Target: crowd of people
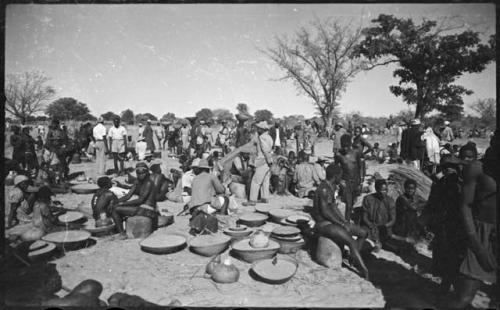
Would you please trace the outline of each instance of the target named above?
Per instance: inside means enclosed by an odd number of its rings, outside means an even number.
[[[196,118],[187,118],[178,129],[167,123],[153,127],[151,120],[140,126],[135,144],[119,118],[113,119],[113,126],[107,129],[100,118],[94,127],[84,123],[77,134],[77,148],[95,156],[97,186],[101,189],[92,198],[93,216],[96,220],[110,218],[115,223],[121,238],[127,238],[122,223],[126,217],[136,215],[148,217],[156,223],[159,215],[157,202],[166,200],[185,203],[183,213],[191,215],[189,229],[192,234],[214,233],[219,229],[216,215],[233,213],[230,196],[235,194],[244,199],[243,206],[254,206],[258,203],[269,203],[271,194],[313,199],[314,228],[303,222],[298,227],[331,239],[339,245],[348,247],[351,258],[364,277],[369,275],[361,254],[363,250],[378,251],[392,240],[414,243],[430,233],[434,234],[433,247],[434,273],[442,277],[443,292],[448,292],[452,284],[455,289],[454,307],[463,307],[470,303],[481,283],[493,284],[496,280],[496,183],[498,175],[498,147],[493,136],[484,156],[479,160],[476,145],[471,142],[455,149],[449,145],[454,139],[447,122],[439,135],[430,127],[424,128],[418,118],[408,124],[399,122],[396,139],[383,150],[378,143],[369,143],[367,125],[344,127],[341,121],[326,135],[333,140],[332,157],[316,156],[315,147],[320,134],[316,124],[308,120],[291,131],[278,122],[270,126],[267,121],[252,122],[247,114],[238,114],[235,128],[224,121],[215,132],[211,124]],[[59,224],[50,214],[51,181],[36,192],[29,191],[32,176],[18,175],[14,180],[14,187],[9,194],[10,210],[8,226],[33,221],[34,225],[47,233]],[[404,192],[395,200],[388,195],[388,182],[376,172],[373,192],[362,196],[361,208],[353,208],[365,189],[366,165],[369,161],[405,164],[426,173],[433,182],[428,202],[416,196],[417,180],[408,179],[404,184]],[[61,180],[68,176],[71,140],[57,120],[53,120],[45,137],[43,162],[53,166],[54,158],[61,169]],[[14,129],[10,141],[14,148],[13,159],[27,167],[36,164],[35,140],[29,136],[29,130]],[[119,199],[113,192],[111,178],[106,175],[106,162],[109,155],[113,158],[115,176],[134,175],[133,185],[116,184],[129,191]],[[154,153],[166,147],[169,154],[178,158],[181,167],[166,170],[163,161],[154,158]],[[124,163],[128,160],[138,161],[134,169],[125,169]]]

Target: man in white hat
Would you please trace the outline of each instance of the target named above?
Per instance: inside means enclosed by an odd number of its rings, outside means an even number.
[[[94,180],[97,180],[98,177],[105,175],[106,165],[106,156],[109,150],[107,142],[107,128],[103,125],[104,121],[102,117],[99,117],[96,125],[93,129],[92,134],[96,156],[96,173],[94,176]]]
[[[449,121],[445,121],[444,124],[445,126],[442,132],[442,140],[449,142],[451,142],[454,140],[454,136],[452,128],[448,125],[450,125],[450,122]]]
[[[252,139],[257,151],[257,154],[254,162],[255,172],[252,178],[250,190],[250,196],[248,202],[243,204],[253,206],[256,204],[260,191],[261,202],[267,203],[270,193],[269,194],[270,168],[273,164],[271,155],[273,143],[272,139],[268,132],[269,126],[266,121],[262,121],[253,125],[256,127],[257,133]]]
[[[340,140],[343,135],[347,133],[347,131],[343,126],[342,122],[338,121],[335,125],[333,135],[334,135],[333,142],[333,154],[335,155],[341,149],[341,145]]]
[[[10,190],[8,195],[8,199],[10,206],[10,210],[7,223],[7,228],[13,227],[19,223],[24,224],[31,222],[31,213],[27,198],[29,194],[28,189],[30,180],[28,176],[22,175],[17,175],[14,179],[14,187]]]

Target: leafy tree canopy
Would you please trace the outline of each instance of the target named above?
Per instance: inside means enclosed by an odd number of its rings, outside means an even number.
[[[153,115],[150,113],[145,113],[143,114],[137,114],[135,117],[136,122],[141,122],[143,123],[148,121],[146,120],[157,121],[158,121],[157,117]]]
[[[439,24],[435,21],[425,20],[419,25],[415,24],[412,19],[397,18],[391,15],[380,14],[376,19],[371,21],[377,25],[363,29],[364,40],[359,43],[354,54],[368,59],[371,63],[366,69],[371,69],[377,66],[393,63],[399,65],[392,75],[400,79],[399,85],[390,86],[390,91],[396,96],[401,96],[406,103],[416,105],[415,116],[421,118],[435,109],[450,117],[457,117],[463,110],[463,96],[472,94],[472,91],[454,83],[463,73],[475,73],[483,71],[487,64],[495,60],[495,38],[491,36],[487,44],[482,44],[478,33],[470,30],[459,32],[465,26],[458,24],[454,18],[443,18]]]
[[[64,98],[60,98],[56,100],[47,106],[45,113],[51,118],[55,118],[61,120],[79,120],[81,121],[90,120],[94,118],[90,113],[90,111],[86,104],[80,102],[73,98],[66,97]]]
[[[273,120],[273,113],[266,109],[262,109],[264,110],[259,110],[255,111],[254,116],[256,122],[265,121],[269,122],[270,124]]]
[[[132,110],[130,109],[125,109],[121,114],[121,121],[129,125],[134,123],[134,114]]]
[[[200,120],[209,121],[211,121],[213,117],[213,114],[211,110],[207,108],[204,108],[197,112],[196,112],[195,116]]]
[[[109,111],[105,113],[100,116],[106,121],[111,121],[116,118],[118,117],[119,118],[120,116],[111,111]]]
[[[213,111],[212,109],[213,116],[218,122],[225,121],[229,121],[234,120],[233,114],[227,109],[214,109]]]

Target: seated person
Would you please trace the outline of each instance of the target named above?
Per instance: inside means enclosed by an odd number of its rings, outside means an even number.
[[[250,153],[248,152],[240,152],[240,154],[233,159],[232,165],[230,170],[232,182],[240,183],[245,185],[249,183],[249,179],[251,179],[251,174],[252,170],[250,166],[249,167]]]
[[[168,179],[162,173],[160,164],[153,164],[150,169],[151,171],[151,175],[150,177],[154,184],[156,189],[157,201],[161,202],[167,200],[166,194],[169,190],[170,186],[170,183]]]
[[[399,158],[397,148],[397,144],[395,143],[388,145],[386,152],[388,159],[388,163],[393,164],[391,163],[396,163],[400,162],[401,159]]]
[[[184,202],[182,194],[183,194],[182,179],[183,174],[182,170],[178,169],[171,169],[170,171],[170,175],[169,177],[173,185],[174,183],[175,187],[168,192],[167,191],[166,196],[167,200],[174,202]]]
[[[426,202],[415,195],[417,186],[416,180],[411,179],[407,179],[404,184],[404,188],[405,192],[396,199],[396,219],[393,230],[396,238],[401,237],[407,241],[414,243],[424,230],[418,225],[418,219],[422,211],[425,206]]]
[[[12,227],[18,224],[26,224],[31,222],[32,218],[32,208],[34,201],[34,194],[28,191],[30,181],[29,177],[21,174],[14,177],[14,187],[9,191],[8,198],[10,205],[10,210],[7,223],[7,228]]]
[[[368,238],[375,243],[375,249],[380,250],[387,237],[392,236],[392,228],[396,219],[396,215],[395,204],[392,198],[387,195],[388,189],[387,183],[383,178],[375,181],[375,192],[364,197],[362,203],[363,214],[362,221],[362,226],[367,228],[369,232]]]
[[[144,156],[144,161],[149,170],[154,163],[153,160],[153,155],[150,150],[147,150]]]
[[[200,158],[195,158],[192,162],[190,166],[191,169],[183,173],[182,180],[181,178],[182,190],[182,201],[186,203],[187,203],[191,200],[192,190],[192,183],[195,176],[195,171],[197,168],[200,162]]]
[[[320,183],[320,179],[312,165],[308,163],[308,157],[306,153],[300,150],[298,157],[299,164],[296,166],[293,178],[293,181],[296,185],[296,190],[298,198],[302,198],[306,196],[316,189],[316,185]]]
[[[323,157],[321,156],[317,158],[316,162],[313,163],[313,166],[320,180],[321,181],[325,180],[326,176],[326,171],[325,167],[326,159]]]
[[[219,154],[219,152],[218,151],[214,151],[211,156],[209,156],[208,160],[209,164],[213,167],[212,172],[216,177],[220,180],[222,176],[223,168],[220,163]]]
[[[346,245],[349,247],[351,256],[362,273],[362,276],[368,279],[368,271],[361,257],[360,252],[368,233],[365,229],[346,220],[344,216],[338,207],[338,203],[334,196],[341,178],[342,169],[337,165],[330,164],[326,170],[326,179],[321,182],[316,191],[313,200],[313,205],[312,216],[316,223],[314,229],[319,235],[329,238],[342,248]],[[357,240],[353,240],[352,236],[358,236]],[[303,222],[298,227],[303,229]]]
[[[96,220],[101,219],[101,214],[105,213],[106,217],[111,217],[113,208],[113,206],[117,203],[118,199],[114,193],[110,189],[112,185],[110,178],[106,176],[102,176],[97,181],[97,185],[99,186],[99,190],[93,195],[91,202],[92,212],[93,218]]]
[[[125,152],[127,155],[127,159],[136,160],[137,160],[136,143],[132,140],[132,136],[128,134],[127,139],[127,147],[125,151]]]
[[[288,160],[285,156],[278,155],[277,157],[276,155],[271,168],[270,186],[271,192],[280,195],[284,195],[289,194],[288,189],[288,182],[289,184],[288,175]]]
[[[450,143],[447,143],[441,148],[440,153],[441,157],[442,155],[451,154],[453,153],[453,151],[452,147]]]
[[[145,159],[145,155],[147,150],[147,144],[144,137],[142,137],[138,139],[138,140],[135,147],[135,151],[137,155],[137,160],[141,161]]]
[[[153,231],[156,227],[158,213],[157,209],[155,187],[153,182],[150,178],[149,170],[146,164],[142,162],[136,163],[137,180],[127,194],[118,200],[118,202],[114,207],[112,211],[112,217],[116,226],[117,226],[121,239],[126,239],[127,237],[123,227],[123,221],[124,217],[135,216],[143,216],[151,218],[153,221]],[[128,200],[135,194],[139,196],[138,199]]]
[[[210,232],[216,233],[218,229],[218,223],[217,218],[212,214],[218,211],[223,214],[227,214],[227,203],[221,205],[219,199],[213,199],[218,195],[225,194],[225,188],[221,183],[214,175],[210,173],[210,167],[207,160],[202,159],[195,169],[195,176],[192,182],[192,196],[188,206],[192,216],[189,224],[192,234],[202,234]]]

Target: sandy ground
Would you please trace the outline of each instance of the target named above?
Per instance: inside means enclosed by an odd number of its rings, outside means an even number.
[[[258,306],[281,307],[380,307],[387,306],[389,297],[391,305],[404,304],[410,299],[403,290],[419,291],[434,290],[436,281],[417,268],[418,263],[406,261],[394,253],[382,250],[368,264],[370,270],[374,275],[369,283],[347,268],[329,269],[321,266],[312,261],[308,253],[302,250],[291,256],[298,261],[299,267],[295,276],[288,282],[282,285],[271,285],[259,282],[250,277],[248,271],[252,265],[236,259],[231,259],[240,272],[239,282],[232,284],[216,284],[204,275],[205,266],[210,259],[190,252],[188,248],[176,253],[167,255],[154,255],[141,251],[138,240],[114,241],[112,237],[96,238],[97,243],[91,247],[66,253],[63,257],[54,261],[66,287],[73,287],[85,279],[94,279],[101,282],[105,288],[100,298],[105,300],[114,292],[124,292],[140,296],[151,302],[165,305],[176,299],[183,306],[232,306],[253,307]],[[90,200],[93,195],[59,194],[53,199],[61,201],[67,208],[90,211]],[[269,201],[273,206],[298,210],[310,203],[306,200],[290,197],[273,196]],[[188,216],[177,216],[173,225],[158,229],[154,234],[180,233],[188,237]],[[82,163],[70,165],[71,172],[83,171],[89,176],[93,175],[94,163]],[[378,171],[385,178],[392,167],[388,165],[372,165],[368,164],[368,174]],[[175,214],[181,210],[182,205],[169,202],[159,203],[159,209],[167,209]],[[331,148],[331,141],[325,141],[317,146],[317,154],[329,156]],[[408,275],[413,284],[411,288],[399,284],[398,276]],[[417,297],[417,307],[428,306],[428,295]],[[166,167],[173,167],[179,164],[173,159],[167,158],[165,152],[163,157]],[[112,168],[112,161],[108,160],[107,169]],[[242,208],[239,213],[250,211]],[[392,278],[388,278],[387,274],[393,274]],[[227,249],[223,255],[229,255]],[[224,222],[228,218],[221,218]]]

